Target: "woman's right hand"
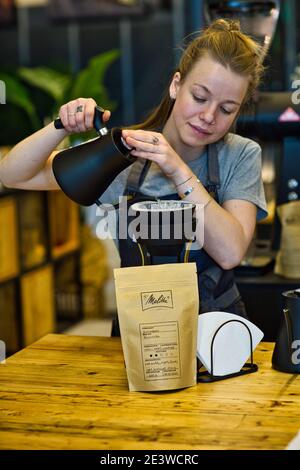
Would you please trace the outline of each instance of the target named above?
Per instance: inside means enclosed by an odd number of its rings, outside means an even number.
[[[97,104],[93,98],[78,98],[67,103],[62,106],[59,111],[59,116],[66,131],[71,134],[76,133],[85,132],[93,129],[93,122],[95,107]],[[103,122],[107,122],[109,119],[111,114],[109,110],[105,110],[102,118]]]

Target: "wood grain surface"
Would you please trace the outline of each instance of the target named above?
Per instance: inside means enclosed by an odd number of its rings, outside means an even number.
[[[277,372],[271,368],[272,343],[261,343],[255,351],[254,359],[259,367],[258,373],[207,384],[200,383],[195,387],[164,393],[129,392],[121,345],[119,338],[85,337],[50,334],[7,359],[5,364],[0,364],[0,449],[151,449],[284,449],[300,428],[300,376]]]

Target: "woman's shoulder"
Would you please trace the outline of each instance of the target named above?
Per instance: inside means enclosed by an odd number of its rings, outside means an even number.
[[[233,133],[228,133],[224,139],[223,139],[220,147],[220,151],[222,147],[224,152],[224,150],[236,151],[238,153],[246,151],[248,152],[251,151],[259,153],[261,152],[261,148],[259,144],[255,141],[252,139]]]
[[[226,174],[230,173],[236,169],[239,165],[243,165],[244,168],[250,168],[254,166],[258,168],[261,164],[261,149],[259,144],[253,140],[239,135],[237,134],[229,133],[222,141],[217,144],[219,159],[221,173]]]

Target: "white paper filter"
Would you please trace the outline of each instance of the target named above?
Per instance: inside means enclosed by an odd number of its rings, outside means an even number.
[[[211,345],[214,334],[221,325],[223,326],[219,331],[214,341],[213,354],[213,375],[221,376],[234,373],[239,372],[244,365],[251,354],[249,333],[245,325],[247,325],[252,335],[252,352],[263,338],[263,332],[255,325],[251,322],[237,315],[220,311],[203,313],[198,316],[197,357],[211,374]],[[231,320],[239,320],[232,322],[225,324]]]

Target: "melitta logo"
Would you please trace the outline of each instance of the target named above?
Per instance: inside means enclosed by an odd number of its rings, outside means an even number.
[[[158,291],[146,292],[142,292],[141,295],[142,310],[146,310],[152,308],[160,308],[164,307],[169,308],[173,308],[172,290],[167,290],[165,291]]]

